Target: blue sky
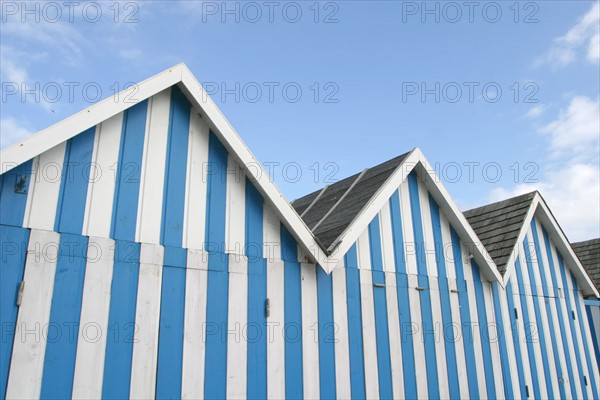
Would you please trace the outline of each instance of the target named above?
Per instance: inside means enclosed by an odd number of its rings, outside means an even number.
[[[71,8],[63,2],[29,3],[2,1],[1,70],[2,87],[1,142],[4,147],[110,95],[130,82],[140,81],[182,61],[187,64],[261,162],[270,163],[276,183],[290,200],[322,187],[328,181],[340,179],[417,147],[421,148],[462,210],[539,188],[572,241],[600,236],[599,1],[472,2],[350,1],[247,2],[173,1],[82,3]]]

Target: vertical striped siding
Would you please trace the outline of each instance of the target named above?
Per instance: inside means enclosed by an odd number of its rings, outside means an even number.
[[[105,249],[107,254],[96,263],[81,256],[73,262],[22,260],[8,280],[3,259],[3,289],[2,322],[81,322],[73,331],[74,340],[43,343],[42,354],[32,352],[32,339],[25,334],[25,340],[10,339],[2,344],[0,390],[16,397],[58,396],[89,397],[278,398],[445,397],[523,397],[534,382],[531,396],[598,397],[598,377],[580,292],[539,222],[535,220],[517,259],[519,293],[483,282],[476,264],[464,264],[460,239],[414,172],[392,196],[331,276],[315,265],[298,263],[297,243],[280,223],[276,213],[247,179],[232,179],[231,166],[240,167],[175,87],[104,122],[20,167],[30,174],[28,194],[14,194],[14,177],[3,173],[0,192],[2,232],[12,225],[65,232],[54,241],[86,242],[85,250]],[[25,298],[18,314],[10,297],[23,276],[27,282]],[[507,325],[519,325],[521,317],[537,326],[540,343],[530,343],[531,327],[516,329],[514,339]],[[115,174],[115,179],[87,179],[91,162]],[[98,341],[83,340],[92,322],[107,333]],[[21,247],[50,240],[36,230],[31,239],[21,238]],[[61,272],[79,262],[77,280]],[[57,179],[46,179],[54,162],[59,172]],[[109,250],[111,239],[116,239],[114,255]],[[265,311],[267,297],[271,306],[268,318]],[[36,299],[31,299],[31,287],[37,288]],[[498,344],[490,340],[497,331]]]
[[[596,359],[596,363],[600,365],[600,346],[599,342],[600,338],[600,307],[597,303],[589,302],[591,303],[586,302],[585,307],[589,325],[590,333],[593,345],[594,351],[594,355]]]

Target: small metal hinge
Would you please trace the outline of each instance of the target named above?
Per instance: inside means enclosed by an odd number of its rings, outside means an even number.
[[[268,297],[265,301],[265,317],[267,317],[267,319],[270,315],[270,300]]]
[[[584,380],[585,386],[588,386],[588,382],[587,377],[588,376],[584,375]]]
[[[16,301],[16,306],[18,307],[21,305],[22,301],[25,284],[25,282],[24,280],[20,282],[18,289]]]
[[[451,291],[450,289],[451,293],[459,293],[459,290],[457,289],[451,289]]]
[[[381,288],[385,287],[385,284],[379,283],[374,283],[373,286],[376,287],[383,287]]]
[[[515,306],[514,311],[515,319],[519,319],[518,312],[517,308]]]
[[[572,319],[575,320],[576,320],[576,318],[574,310],[572,310]]]
[[[418,291],[424,291],[428,289],[424,287],[423,287],[416,287],[415,289]]]
[[[526,392],[526,396],[528,399],[530,395],[529,392],[529,388],[527,384],[525,387]]]

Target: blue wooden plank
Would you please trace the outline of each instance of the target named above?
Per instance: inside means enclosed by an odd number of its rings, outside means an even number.
[[[266,260],[262,258],[263,240],[263,198],[251,182],[246,179],[245,225],[246,239],[245,254],[248,258],[248,314],[247,337],[247,399],[263,399],[267,397],[267,319],[265,313],[265,303],[267,295]]]
[[[30,160],[0,175],[0,225],[9,225],[21,227],[23,225],[23,221],[31,178],[32,161]]]
[[[91,162],[96,128],[93,127],[67,141],[61,179],[61,185],[56,213],[55,226],[55,231],[60,232],[76,234],[82,234],[83,221],[85,210]]]
[[[471,320],[470,308],[466,282],[464,275],[462,251],[459,237],[454,229],[450,226],[452,245],[456,274],[459,304],[462,328],[462,333],[467,371],[470,398],[478,398],[479,394],[475,356],[473,341],[473,331],[472,333],[473,324]]]
[[[162,275],[158,353],[157,370],[156,397],[160,399],[181,398],[183,350],[186,277],[186,250],[182,248],[170,247],[164,247],[165,260]]]
[[[552,302],[556,308],[557,316],[561,333],[563,350],[565,357],[570,386],[572,395],[575,396],[576,392],[576,384],[573,371],[567,338],[568,338],[565,325],[565,319],[563,313],[563,309],[560,304],[561,300],[558,291],[559,286],[551,248],[551,244],[547,232],[542,228],[542,233],[544,240],[550,270],[550,274],[554,289],[554,293],[551,295],[555,298]]]
[[[515,261],[515,271],[519,288],[519,292],[521,307],[521,312],[523,316],[523,324],[525,332],[525,339],[527,346],[532,380],[532,384],[535,398],[540,399],[541,398],[541,391],[538,378],[538,368],[534,350],[534,343],[537,343],[537,338],[533,335],[537,336],[538,334],[537,328],[539,324],[535,324],[531,323],[527,301],[527,295],[525,295],[525,288],[521,269],[522,267],[518,256]]]
[[[456,399],[460,398],[460,391],[455,346],[456,340],[454,333],[450,297],[450,290],[448,285],[447,274],[441,227],[440,213],[438,205],[433,198],[429,195],[430,210],[435,249],[435,256],[438,273],[438,282],[442,316],[443,330],[449,390],[450,399]]]
[[[223,252],[225,239],[227,151],[211,131],[209,138],[208,178],[207,183],[206,249],[209,253],[207,291],[205,374],[205,383],[204,394],[205,398],[226,398],[227,367],[227,346],[226,333],[228,318],[229,281],[228,276],[228,256]]]
[[[190,104],[180,89],[174,86],[171,92],[170,113],[164,183],[163,198],[163,207],[161,231],[161,245],[179,247],[182,245],[187,167],[187,163],[190,117]]]
[[[428,271],[425,256],[425,247],[421,215],[421,210],[418,189],[418,179],[416,174],[413,170],[408,177],[408,184],[412,221],[415,244],[419,286],[426,289],[419,292],[425,353],[426,362],[428,393],[429,397],[434,398],[439,398],[439,392],[436,349],[435,346],[435,327],[433,322],[431,298],[429,290],[429,284]]]
[[[554,359],[554,365],[559,381],[559,390],[561,399],[566,399],[566,393],[564,383],[564,378],[559,356],[559,352],[557,342],[555,330],[556,325],[554,321],[551,309],[553,301],[550,301],[550,294],[548,290],[548,284],[545,271],[548,267],[544,263],[541,251],[540,242],[535,217],[531,222],[531,226],[535,250],[537,257],[537,262],[542,284],[542,293],[544,297],[545,311],[547,317],[549,326],[549,332],[551,339],[552,348]]]
[[[592,305],[585,305],[588,321],[589,327],[591,334],[594,351],[595,356],[597,365],[600,364],[600,349],[596,332],[597,326],[596,328],[594,324],[593,313],[594,311],[599,312],[594,308],[598,306]]]
[[[351,394],[352,398],[360,399],[366,397],[365,386],[363,346],[362,321],[360,294],[360,278],[358,266],[356,244],[353,244],[344,257],[345,262],[347,301],[349,353]]]
[[[494,369],[491,352],[490,340],[488,328],[488,321],[482,284],[478,265],[473,261],[471,261],[472,272],[475,289],[476,299],[476,303],[482,347],[485,374],[486,378],[486,389],[488,398],[492,399],[497,397],[494,382]]]
[[[506,333],[504,325],[502,310],[502,304],[500,300],[498,285],[498,282],[492,282],[492,291],[494,307],[494,311],[496,318],[496,327],[498,336],[498,340],[501,364],[502,368],[503,384],[505,396],[506,399],[511,400],[515,399],[515,395],[513,390],[512,375],[511,367],[509,362],[508,349],[508,343],[506,339]],[[517,369],[522,367],[520,363],[518,364]]]
[[[333,297],[332,276],[325,273],[323,269],[317,265],[318,316],[319,359],[320,387],[320,397],[323,399],[336,399],[335,355],[335,335],[337,330],[335,325],[333,311]]]
[[[59,249],[49,321],[41,391],[41,398],[70,398],[72,391],[77,343],[79,334],[78,326],[80,317],[86,262],[88,238],[80,235],[62,234],[60,240]]]
[[[581,306],[581,302],[579,296],[581,296],[575,276],[570,271],[574,295],[578,297],[575,300],[576,305],[577,317],[584,347],[584,351],[588,368],[588,381],[592,388],[593,398],[595,399],[599,399],[598,386],[598,382],[596,382],[596,376],[595,371],[597,367],[594,363],[591,356],[591,352],[585,329],[585,318]]]
[[[581,387],[583,398],[587,400],[588,399],[587,390],[585,383],[586,379],[583,370],[583,366],[579,349],[578,336],[575,334],[576,330],[575,322],[571,316],[574,311],[571,305],[570,296],[570,292],[567,285],[567,271],[563,261],[562,255],[557,250],[557,257],[562,280],[561,282],[565,296],[564,300],[566,304],[567,314],[566,318],[569,320],[571,336],[573,340],[573,346],[579,373],[579,380]]]
[[[281,227],[281,237],[282,257],[284,260],[284,328],[285,350],[285,384],[286,398],[303,398],[303,373],[302,330],[302,302],[301,283],[302,279],[300,263],[297,262],[297,244],[292,236],[282,224]]]
[[[408,279],[404,247],[404,240],[402,228],[402,223],[399,199],[399,191],[395,191],[389,199],[392,230],[397,292],[399,312],[399,321],[400,325],[404,386],[405,391],[404,396],[411,399],[418,398],[415,366],[410,301],[408,291]]]
[[[124,113],[120,146],[117,167],[115,173],[116,180],[112,214],[111,237],[117,240],[135,241],[135,235],[137,220],[137,213],[141,172],[148,102],[145,100],[128,109]]]
[[[386,287],[373,286],[374,314],[375,320],[377,358],[380,399],[393,398],[390,351],[389,334],[386,292]],[[379,217],[377,215],[368,226],[368,230],[372,271],[372,283],[385,285],[385,276],[383,270],[383,262],[381,242]]]
[[[126,241],[115,241],[115,255],[111,291],[103,381],[102,398],[109,399],[120,399],[129,398],[134,335],[137,330],[135,323],[139,268],[140,244]]]
[[[208,162],[207,169],[207,200],[205,246],[206,251],[211,252],[224,252],[226,210],[227,162],[228,155],[227,151],[217,138],[214,133],[210,132],[209,137]]]
[[[517,310],[515,307],[512,286],[510,280],[506,286],[506,293],[509,310],[509,317],[511,324],[511,328],[513,335],[513,340],[517,370],[520,392],[520,398],[526,398],[528,392],[527,387],[527,383],[525,379],[524,368],[521,350],[520,337],[518,332],[519,326],[517,320]]]
[[[16,304],[18,289],[23,278],[26,256],[30,233],[29,229],[10,226],[0,225],[0,326],[1,330],[0,351],[0,399],[5,398],[9,370],[16,327],[18,308]]]
[[[544,352],[548,350],[544,326],[542,322],[542,313],[539,304],[539,296],[537,292],[537,286],[534,279],[534,268],[533,264],[534,260],[527,239],[525,239],[523,245],[524,246],[525,258],[529,275],[529,280],[531,287],[534,310],[536,321],[536,325],[539,332],[539,339],[541,348]],[[547,384],[546,385],[549,398],[555,398],[553,388],[551,383],[552,379],[548,357],[544,354],[542,358],[542,365]],[[540,265],[537,259],[538,269]]]

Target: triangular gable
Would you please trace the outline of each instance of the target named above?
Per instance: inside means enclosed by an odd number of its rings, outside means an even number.
[[[533,218],[537,218],[548,233],[550,239],[555,245],[558,251],[563,255],[566,266],[570,269],[581,286],[584,295],[594,295],[598,297],[598,292],[580,261],[573,250],[560,226],[541,195],[537,191],[465,212],[469,220],[477,222],[477,215],[484,216],[490,209],[485,207],[495,206],[491,209],[501,208],[508,204],[514,205],[525,204],[525,210],[512,210],[518,215],[514,218],[519,221],[518,235],[510,234],[511,247],[506,253],[508,257],[500,256],[505,267],[503,271],[503,280],[504,284],[508,283],[515,267],[515,260],[520,245],[523,241]],[[489,222],[495,217],[491,214],[487,213]],[[475,230],[480,235],[482,226],[478,226]],[[502,218],[509,219],[509,214],[504,213]],[[491,247],[490,252],[495,251]]]
[[[485,278],[490,281],[503,281],[496,266],[464,216],[460,211],[435,173],[434,169],[426,159],[419,148],[415,148],[409,153],[398,157],[383,164],[398,162],[398,164],[378,187],[360,209],[345,218],[351,218],[351,222],[344,223],[345,228],[335,239],[327,238],[323,240],[330,244],[330,265],[335,265],[335,262],[341,260],[381,209],[412,171],[416,172],[433,198],[447,217],[451,226],[453,226],[460,238],[465,242],[473,244],[473,255],[474,259],[480,267]],[[307,196],[303,202],[301,198],[294,203],[301,214],[310,207],[311,200],[317,199],[319,191]],[[346,182],[347,189],[351,190],[352,182]],[[326,215],[327,211],[320,210],[319,214]],[[386,168],[382,168],[379,175],[383,175]],[[332,208],[337,201],[329,201]],[[339,200],[343,194],[334,197]],[[353,180],[359,180],[357,175]],[[330,189],[324,189],[326,194]],[[303,216],[307,218],[307,212]],[[374,166],[373,170],[379,168]]]
[[[22,164],[133,106],[175,85],[183,92],[192,106],[201,111],[203,118],[211,130],[241,166],[245,166],[247,175],[267,201],[271,202],[278,217],[298,242],[302,249],[328,272],[333,268],[328,257],[315,239],[312,233],[272,181],[266,171],[246,146],[240,137],[190,71],[184,64],[179,64],[140,83],[75,114],[1,151],[2,174]]]

